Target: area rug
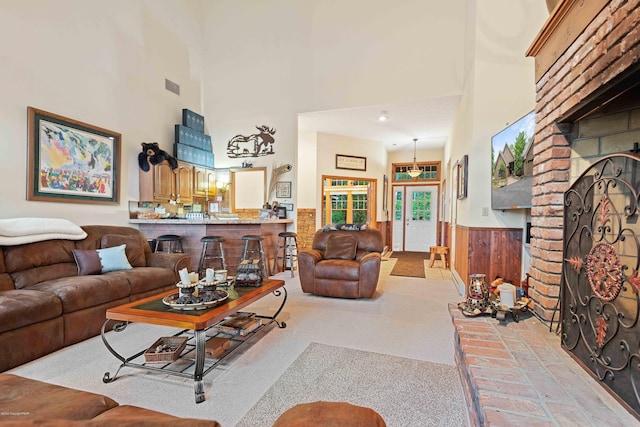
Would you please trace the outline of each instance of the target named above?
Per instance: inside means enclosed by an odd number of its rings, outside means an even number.
[[[414,277],[425,278],[425,271],[424,261],[429,258],[430,254],[427,252],[412,252],[408,251],[398,252],[394,251],[389,258],[397,258],[397,260],[390,274],[390,275],[399,276]]]
[[[389,427],[464,426],[466,421],[462,390],[455,366],[435,363],[316,343],[311,343],[238,423],[236,427],[268,426],[273,424],[280,414],[299,403],[322,401],[340,401],[371,408],[381,415]]]

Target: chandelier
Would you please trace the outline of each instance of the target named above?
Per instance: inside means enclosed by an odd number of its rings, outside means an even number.
[[[422,172],[418,167],[416,161],[416,148],[417,138],[413,138],[414,146],[414,151],[413,164],[412,168],[408,171],[408,174],[413,178],[419,177]]]

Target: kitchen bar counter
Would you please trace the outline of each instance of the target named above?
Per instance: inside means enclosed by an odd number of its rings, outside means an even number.
[[[276,248],[278,233],[286,231],[287,224],[294,223],[291,219],[264,220],[228,219],[190,220],[182,219],[129,219],[130,224],[136,224],[142,233],[150,240],[165,234],[174,234],[182,237],[182,244],[184,252],[191,256],[191,266],[190,271],[196,272],[201,255],[202,247],[201,238],[208,235],[222,236],[225,240],[223,244],[227,266],[230,275],[235,275],[237,267],[240,262],[244,242],[241,236],[248,235],[261,235],[263,239],[263,245],[267,262],[267,271],[274,275],[271,269]]]
[[[293,219],[279,219],[271,220],[249,219],[207,219],[201,220],[179,219],[130,219],[129,222],[133,224],[212,224],[216,225],[235,224],[286,224],[293,223]]]

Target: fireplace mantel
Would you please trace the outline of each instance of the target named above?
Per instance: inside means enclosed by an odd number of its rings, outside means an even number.
[[[552,12],[526,53],[527,57],[535,57],[535,79],[537,83],[567,48],[571,45],[590,23],[611,0],[561,0]]]

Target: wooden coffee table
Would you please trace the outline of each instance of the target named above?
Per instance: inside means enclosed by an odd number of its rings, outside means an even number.
[[[283,309],[287,296],[283,280],[264,279],[260,287],[236,287],[237,298],[227,300],[220,305],[202,310],[177,310],[166,305],[161,301],[165,296],[173,294],[178,291],[170,291],[109,309],[106,313],[106,320],[101,329],[102,340],[106,347],[121,363],[114,375],[106,372],[103,377],[103,382],[108,383],[115,380],[121,368],[127,366],[189,378],[193,378],[196,403],[201,403],[205,398],[202,380],[222,359],[210,363],[205,368],[205,351],[206,341],[212,337],[207,335],[207,330],[228,316],[236,313],[246,306],[262,298],[271,293],[277,297],[282,297],[282,304],[272,316],[255,315],[265,320],[262,327],[274,322],[281,328],[285,328],[286,324],[275,319]],[[107,340],[108,325],[114,321],[113,331],[122,332],[130,322],[134,322],[180,328],[184,329],[173,336],[189,335],[195,343],[187,344],[187,348],[181,353],[180,360],[188,362],[179,370],[170,368],[174,362],[169,362],[159,365],[137,362],[133,360],[139,358],[145,353],[146,348],[128,357],[123,356],[114,350]],[[231,349],[234,350],[247,341],[245,337],[236,341],[240,342]],[[195,348],[195,358],[187,356]],[[149,342],[150,345],[158,337],[152,337]]]

